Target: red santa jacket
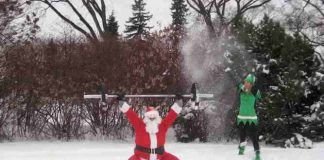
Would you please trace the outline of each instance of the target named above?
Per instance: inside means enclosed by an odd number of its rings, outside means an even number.
[[[167,115],[161,122],[158,127],[159,129],[158,133],[154,134],[151,134],[147,133],[145,128],[146,126],[143,120],[138,116],[136,112],[133,111],[127,103],[126,103],[121,107],[122,113],[123,111],[126,115],[129,121],[132,125],[135,131],[135,144],[143,147],[150,148],[157,148],[165,145],[166,135],[168,129],[173,123],[176,119],[182,108],[176,103],[172,105],[171,109]],[[135,150],[135,155],[142,158],[148,159],[152,158],[153,155],[139,151]],[[157,155],[157,159],[162,158],[160,157],[164,155]]]

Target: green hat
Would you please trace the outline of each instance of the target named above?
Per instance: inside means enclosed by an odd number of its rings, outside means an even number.
[[[249,82],[249,83],[254,84],[256,79],[256,78],[253,74],[249,74],[245,79],[244,81]]]

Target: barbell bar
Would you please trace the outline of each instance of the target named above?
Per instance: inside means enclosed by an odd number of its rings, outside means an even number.
[[[125,95],[126,98],[174,98],[177,96],[174,94],[161,94],[159,95],[155,94],[149,95],[150,94],[146,95]],[[84,97],[84,99],[101,99],[102,97],[102,95],[96,94],[88,94],[90,95],[85,94]],[[203,98],[212,98],[215,96],[212,94],[197,94],[198,97]],[[117,95],[113,95],[105,94],[105,97],[108,98],[116,98],[119,96]],[[185,98],[193,98],[193,95],[191,94],[187,94],[185,95],[181,95]]]
[[[198,93],[198,88],[197,83],[193,83],[191,89],[191,94],[187,94],[181,95],[185,98],[189,98],[196,102],[197,103],[199,103],[201,97],[202,98],[214,98],[214,95],[212,94],[204,94]],[[119,96],[117,95],[104,93],[104,89],[102,87],[101,90],[101,94],[84,94],[84,99],[101,99],[101,101],[105,101],[107,97],[108,98],[116,98]],[[139,95],[125,95],[126,98],[174,98],[177,96],[174,94],[148,94],[146,95],[143,94]]]

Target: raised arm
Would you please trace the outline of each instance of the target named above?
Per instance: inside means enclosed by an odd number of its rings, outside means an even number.
[[[178,104],[174,103],[171,108],[166,117],[162,120],[161,125],[163,125],[165,128],[169,128],[171,126],[178,116],[179,112],[180,113],[182,109],[179,105],[178,107]]]
[[[138,115],[135,111],[131,109],[130,105],[126,102],[124,95],[118,95],[117,99],[119,102],[119,107],[121,111],[125,114],[129,121],[131,123],[135,130],[139,127],[142,122],[142,118],[141,120]]]
[[[161,125],[167,129],[168,128],[172,125],[178,116],[182,109],[183,103],[182,96],[178,95],[177,95],[176,99],[177,99],[173,105],[172,105],[170,110],[165,118],[162,120]]]
[[[136,130],[139,126],[142,121],[142,119],[140,119],[137,113],[132,109],[131,109],[130,105],[126,102],[125,102],[121,105],[120,109],[126,116],[127,118],[134,128]]]

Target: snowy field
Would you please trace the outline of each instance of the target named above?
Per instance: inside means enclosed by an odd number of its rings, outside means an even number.
[[[123,143],[111,142],[97,142],[85,141],[83,142],[8,142],[4,142],[0,143],[0,160],[127,160],[132,153],[133,148],[133,144],[124,142]],[[182,160],[252,160],[254,154],[252,146],[248,146],[245,156],[237,156],[237,145],[233,144],[213,144],[209,143],[205,144],[191,143],[187,144],[177,143],[170,143],[166,145],[166,150],[178,156]],[[313,149],[287,149],[262,146],[262,156],[263,160],[324,160],[324,143],[315,144]]]

